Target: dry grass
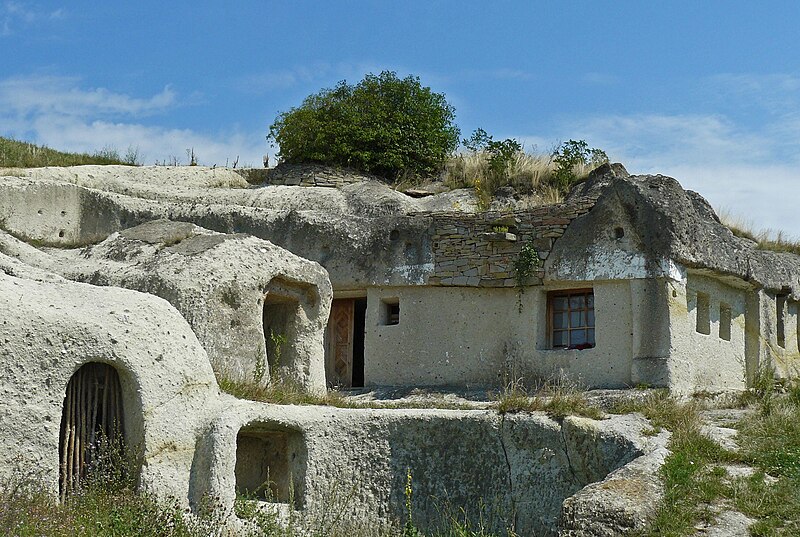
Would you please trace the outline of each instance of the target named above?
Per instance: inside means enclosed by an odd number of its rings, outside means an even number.
[[[129,148],[126,154],[121,156],[117,150],[108,147],[90,154],[86,153],[71,153],[59,151],[43,146],[7,138],[0,137],[0,167],[21,167],[25,168],[55,166],[72,166],[92,164],[103,165],[141,165],[141,157],[137,149]]]
[[[449,188],[475,188],[480,204],[485,210],[491,202],[493,194],[501,187],[510,186],[525,197],[531,206],[560,203],[566,193],[563,187],[558,186],[555,175],[557,165],[551,155],[519,151],[508,161],[502,174],[492,173],[489,164],[490,153],[484,151],[458,153],[449,158],[445,164],[444,181]],[[573,167],[572,172],[576,180],[584,180],[598,164],[579,164]]]
[[[323,405],[347,408],[357,407],[361,406],[350,401],[342,394],[335,390],[329,390],[324,394],[320,395],[309,393],[296,383],[288,381],[271,382],[267,387],[251,382],[241,382],[222,377],[218,381],[221,390],[238,398],[277,404],[294,405]]]
[[[547,155],[539,155],[523,152],[517,152],[507,165],[504,177],[497,177],[490,173],[488,152],[478,151],[457,154],[448,159],[445,165],[445,182],[453,188],[473,187],[478,183],[482,184],[486,189],[492,192],[502,186],[512,186],[523,192],[534,192],[539,190],[542,186],[547,185],[555,167],[551,157]]]
[[[598,419],[603,418],[603,412],[598,408],[590,404],[586,396],[586,392],[575,385],[562,380],[549,381],[531,390],[526,389],[520,380],[516,380],[509,383],[503,391],[498,395],[497,406],[498,413],[532,412],[537,411],[544,412],[554,418],[560,419],[569,415],[575,415]]]
[[[752,222],[733,214],[725,209],[718,211],[718,215],[722,223],[731,230],[732,233],[738,237],[749,239],[757,243],[759,249],[780,252],[786,252],[800,255],[800,241],[790,237],[780,230],[764,229],[757,230]]]

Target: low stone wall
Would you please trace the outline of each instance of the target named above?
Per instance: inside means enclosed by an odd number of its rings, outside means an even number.
[[[489,287],[512,287],[518,284],[515,274],[514,263],[523,247],[529,244],[534,248],[541,262],[540,268],[526,284],[540,285],[544,277],[543,266],[556,239],[562,236],[566,228],[575,218],[588,212],[597,200],[591,196],[566,204],[544,206],[531,210],[508,213],[490,212],[474,214],[452,213],[433,213],[432,249],[435,262],[434,271],[428,279],[428,285],[443,285]]]
[[[272,169],[241,169],[235,171],[244,177],[250,184],[261,184],[310,187],[325,187],[336,188],[349,184],[372,180],[386,182],[386,180],[380,177],[343,168],[337,168],[316,164],[289,164],[283,163]]]

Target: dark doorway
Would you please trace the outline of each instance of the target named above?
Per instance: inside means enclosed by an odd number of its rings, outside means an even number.
[[[59,450],[60,460],[60,474],[59,485],[61,502],[72,491],[77,489],[94,471],[109,472],[104,475],[118,475],[125,469],[117,467],[126,462],[123,422],[123,408],[121,386],[117,372],[112,366],[102,363],[87,363],[74,373],[67,386],[62,415]],[[112,469],[107,465],[116,465]]]
[[[365,331],[365,326],[367,302],[367,298],[360,298],[355,300],[354,325],[353,352],[353,362],[352,387],[364,387]]]
[[[333,299],[326,335],[326,371],[327,381],[330,386],[343,388],[360,387],[364,385],[364,349],[366,308],[367,302],[366,298]]]

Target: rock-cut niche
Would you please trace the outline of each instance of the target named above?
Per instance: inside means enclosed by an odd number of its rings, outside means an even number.
[[[96,472],[109,472],[108,475],[120,475],[119,471],[124,470],[126,456],[123,417],[123,401],[120,380],[117,371],[108,364],[93,362],[84,365],[73,374],[67,385],[61,419],[59,450],[59,488],[61,501]]]
[[[297,365],[296,346],[299,325],[304,321],[304,307],[308,299],[308,287],[288,282],[279,278],[273,278],[267,287],[263,311],[263,327],[269,372],[274,373],[284,369],[291,369]],[[257,366],[256,377],[263,377],[263,373]]]
[[[235,474],[237,495],[272,503],[288,504],[296,508],[302,507],[304,493],[303,486],[305,478],[307,455],[303,434],[299,431],[277,425],[262,423],[255,423],[242,428],[237,436]]]

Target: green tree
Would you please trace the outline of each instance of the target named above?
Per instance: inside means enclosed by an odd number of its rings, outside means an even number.
[[[567,192],[572,184],[581,179],[575,172],[576,167],[583,166],[593,169],[608,162],[608,156],[603,150],[592,148],[583,140],[570,140],[561,144],[552,154],[553,161],[556,166],[551,180],[553,184],[563,192]]]
[[[280,148],[279,156],[282,161],[296,163],[312,162],[348,167],[394,179],[407,175],[429,176],[441,170],[445,160],[457,147],[460,131],[454,124],[455,111],[442,94],[433,92],[429,87],[422,86],[418,77],[409,76],[400,80],[395,72],[385,71],[379,75],[369,74],[355,86],[341,81],[333,88],[323,90],[306,98],[300,106],[279,114],[270,128],[268,139],[276,141]]]

